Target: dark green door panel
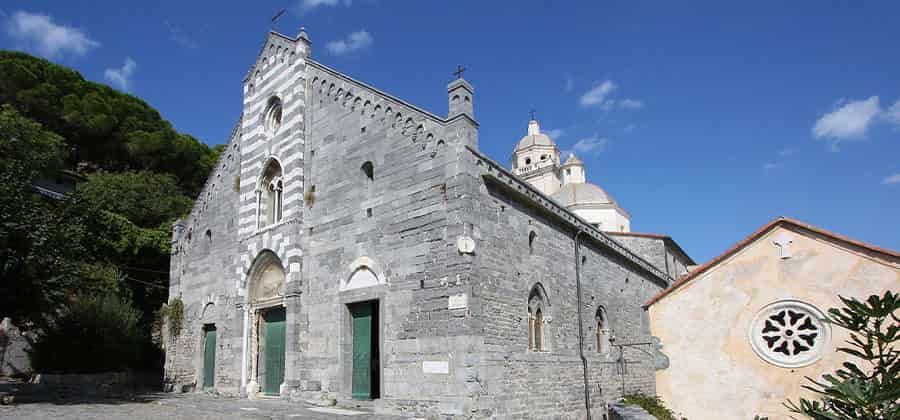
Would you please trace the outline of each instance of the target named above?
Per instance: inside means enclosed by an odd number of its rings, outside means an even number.
[[[215,326],[211,325],[204,328],[204,342],[203,365],[203,380],[202,384],[203,388],[210,388],[214,386],[215,359],[216,351],[216,330]]]
[[[265,375],[263,387],[263,391],[265,395],[279,395],[280,391],[280,386],[284,380],[285,362],[285,312],[284,308],[275,308],[265,312],[264,316],[265,334],[264,354],[265,368]]]
[[[353,398],[368,399],[377,397],[378,376],[377,367],[377,307],[375,302],[365,302],[356,304],[350,306],[350,310],[352,321],[353,338],[352,355],[352,385],[351,393]]]

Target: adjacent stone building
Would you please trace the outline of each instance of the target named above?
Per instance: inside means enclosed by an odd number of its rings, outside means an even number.
[[[750,419],[757,415],[774,419],[791,418],[783,403],[790,399],[797,403],[800,397],[817,399],[816,395],[802,387],[810,384],[806,377],[818,378],[839,368],[850,356],[834,350],[850,339],[848,332],[824,322],[829,308],[843,307],[838,295],[864,300],[871,295],[900,290],[900,253],[859,242],[795,220],[780,217],[767,224],[719,256],[692,271],[649,302],[651,326],[669,360],[668,367],[656,372],[657,391],[669,407],[687,418]]]
[[[516,162],[512,171],[481,154],[474,108],[475,90],[461,77],[447,85],[449,114],[438,116],[312,60],[309,37],[302,30],[296,38],[270,32],[254,64],[243,81],[243,112],[217,165],[187,220],[176,224],[172,246],[170,300],[182,299],[185,310],[179,335],[167,338],[166,379],[180,388],[212,388],[224,393],[365,404],[380,412],[418,416],[439,415],[482,417],[585,417],[588,410],[599,419],[607,402],[629,391],[654,392],[654,356],[648,316],[641,305],[671,283],[672,275],[644,254],[630,250],[551,192],[521,179]],[[540,146],[558,162],[555,144],[540,140]],[[617,219],[614,230],[630,230],[626,212],[624,225]],[[557,187],[585,182],[574,176]],[[536,120],[530,122],[529,133],[540,134]],[[688,256],[679,254],[679,265],[692,264]]]

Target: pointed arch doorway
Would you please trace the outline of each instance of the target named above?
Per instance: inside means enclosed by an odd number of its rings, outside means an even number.
[[[286,315],[284,294],[285,282],[285,273],[279,258],[270,251],[263,251],[256,259],[250,271],[247,300],[249,311],[248,315],[250,327],[249,336],[249,383],[247,389],[248,394],[252,396],[259,393],[265,396],[280,396],[285,383],[286,352]]]

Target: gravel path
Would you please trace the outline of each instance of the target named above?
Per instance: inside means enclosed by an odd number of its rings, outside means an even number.
[[[6,406],[0,404],[0,418],[13,420],[106,419],[146,420],[169,419],[211,420],[216,419],[327,419],[341,418],[358,419],[399,419],[401,417],[377,416],[359,409],[349,409],[317,407],[301,403],[294,403],[278,400],[262,400],[252,401],[197,393],[191,394],[161,394],[150,394],[135,398],[118,399],[69,400],[42,402],[24,402]]]

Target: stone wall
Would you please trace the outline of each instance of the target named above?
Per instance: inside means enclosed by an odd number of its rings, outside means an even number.
[[[627,405],[620,402],[609,403],[609,414],[608,416],[609,420],[655,420],[656,418],[640,407],[631,405]]]
[[[286,278],[282,294],[287,311],[285,388],[282,397],[343,400],[350,399],[352,340],[348,303],[378,301],[380,396],[373,404],[378,411],[412,416],[543,417],[565,413],[573,418],[584,415],[584,371],[578,353],[577,303],[575,298],[573,225],[591,230],[583,236],[584,332],[592,406],[597,410],[624,391],[653,392],[652,367],[641,346],[650,339],[647,318],[640,305],[662,288],[664,273],[559,207],[551,211],[546,197],[536,201],[486,183],[484,160],[477,152],[478,132],[469,101],[453,108],[450,118],[439,117],[309,59],[303,42],[272,33],[245,81],[244,114],[219,164],[186,222],[174,234],[170,298],[181,297],[185,303],[185,319],[181,335],[167,338],[167,380],[201,387],[203,327],[215,323],[218,333],[215,386],[222,393],[243,393],[241,372],[252,372],[253,352],[245,349],[245,330],[253,330],[248,290],[258,255],[271,252],[282,265]],[[259,173],[270,158],[278,159],[285,172],[283,221],[257,229],[255,191]],[[529,291],[538,282],[546,289],[549,309],[545,328],[547,351],[531,353],[527,346],[527,303]],[[259,118],[274,93],[282,99],[285,109],[283,126],[273,135],[264,134]],[[601,305],[614,341],[597,351],[596,312]],[[452,108],[456,92],[472,93],[466,82],[457,80],[447,88]],[[371,273],[367,287],[357,288],[350,279],[362,268]],[[533,247],[528,247],[529,232],[538,235]]]
[[[477,305],[484,334],[477,377],[479,406],[485,415],[505,417],[550,417],[568,413],[575,419],[584,415],[584,373],[578,350],[578,312],[575,275],[574,226],[527,196],[517,182],[514,186],[486,182],[479,176],[495,177],[478,164],[468,167],[476,187],[471,216],[477,245],[473,300]],[[629,392],[641,391],[650,394],[654,392],[653,367],[648,355],[650,339],[648,317],[640,306],[666,285],[664,280],[637,265],[631,259],[594,240],[599,231],[581,236],[581,268],[584,351],[588,366],[592,411],[600,412],[607,402]],[[546,291],[547,301],[543,327],[544,351],[530,351],[528,344],[528,294],[537,283]],[[601,307],[614,340],[597,346],[597,314]],[[472,161],[486,162],[482,157],[475,157]],[[593,229],[582,223],[582,228]]]
[[[684,253],[669,237],[660,235],[625,233],[611,232],[609,236],[627,247],[633,252],[641,256],[661,270],[667,273],[672,280],[678,279],[688,272],[687,267],[694,264],[691,258]]]
[[[466,202],[459,197],[465,192],[458,184],[458,154],[464,145],[473,143],[477,133],[471,121],[463,117],[448,122],[318,64],[310,73],[310,132],[307,150],[306,180],[316,199],[304,210],[303,270],[304,286],[300,304],[306,320],[298,337],[303,358],[300,368],[301,390],[308,394],[325,393],[344,399],[349,398],[351,333],[347,304],[378,299],[381,320],[380,343],[381,359],[380,410],[413,415],[441,412],[461,414],[465,398],[463,379],[468,343],[474,340],[473,320],[467,309],[449,310],[448,297],[468,291],[472,257],[456,253],[455,239],[465,226],[458,216]],[[346,283],[355,270],[364,267],[373,270],[379,285],[356,290]],[[373,170],[371,180],[361,167],[368,162]]]
[[[657,392],[671,409],[688,418],[708,418],[713,406],[717,418],[748,419],[758,415],[773,418],[788,418],[790,414],[783,404],[787,399],[816,398],[815,394],[802,387],[809,384],[807,377],[819,379],[822,374],[836,370],[852,357],[834,350],[849,340],[848,331],[825,324],[816,334],[814,344],[798,355],[814,357],[801,363],[779,365],[754,349],[753,344],[763,328],[754,322],[767,306],[777,302],[806,305],[817,310],[816,318],[822,317],[831,308],[844,307],[837,295],[863,300],[873,294],[882,295],[889,290],[900,290],[900,258],[875,252],[784,222],[749,239],[734,253],[719,261],[650,306],[653,333],[661,339],[662,349],[671,362],[668,368],[656,372]]]
[[[28,338],[13,324],[9,318],[3,318],[0,321],[0,376],[28,375],[31,371],[31,366],[27,351],[30,347]]]

